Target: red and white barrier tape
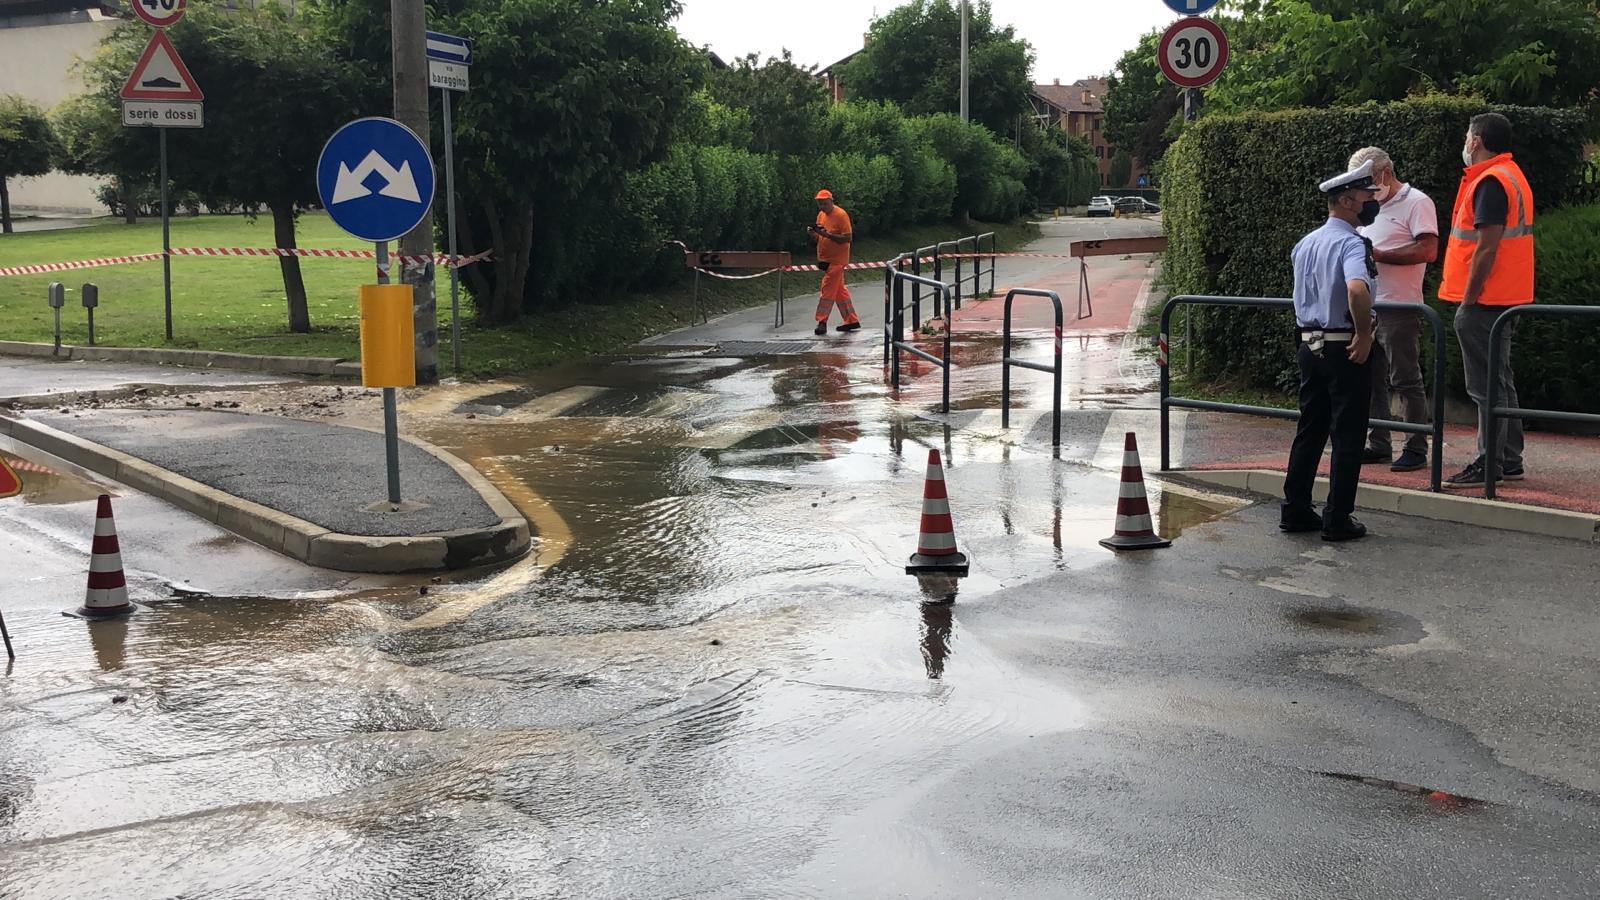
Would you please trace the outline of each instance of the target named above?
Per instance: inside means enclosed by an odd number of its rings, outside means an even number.
[[[308,248],[184,248],[171,249],[172,256],[193,256],[224,257],[229,256],[376,259],[376,252],[371,250],[318,249]],[[0,267],[0,277],[43,274],[160,260],[166,254],[156,253],[11,267]],[[487,250],[472,256],[457,256],[453,258],[447,254],[438,254],[432,257],[406,256],[390,256],[391,262],[398,261],[403,265],[412,265],[431,260],[437,265],[459,268],[490,259],[493,250]]]
[[[0,277],[11,276],[45,274],[54,272],[93,268],[157,260],[162,259],[163,253],[156,253],[67,262],[8,267],[0,267]]]

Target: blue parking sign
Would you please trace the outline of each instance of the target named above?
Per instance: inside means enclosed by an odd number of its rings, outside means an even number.
[[[393,241],[414,229],[430,212],[435,188],[435,174],[428,147],[412,130],[392,119],[375,117],[355,120],[341,127],[327,142],[317,164],[317,187],[321,202],[335,224],[353,236],[369,242]]]

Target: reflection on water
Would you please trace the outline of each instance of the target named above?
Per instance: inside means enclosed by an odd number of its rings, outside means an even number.
[[[61,472],[50,466],[42,464],[8,453],[0,452],[0,459],[4,459],[16,473],[21,483],[22,490],[19,496],[23,502],[33,504],[65,504],[92,500],[108,490],[80,477]]]

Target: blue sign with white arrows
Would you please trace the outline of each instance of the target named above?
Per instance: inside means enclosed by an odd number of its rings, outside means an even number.
[[[392,241],[411,231],[429,214],[435,190],[435,174],[427,145],[408,127],[391,119],[375,117],[355,120],[341,127],[327,142],[317,164],[317,184],[320,200],[336,225],[357,238],[372,242]]]
[[[466,65],[472,65],[472,41],[462,37],[431,31],[426,31],[426,55],[427,59]]]
[[[1167,6],[1175,12],[1184,15],[1201,15],[1209,11],[1221,1],[1219,0],[1164,0]]]

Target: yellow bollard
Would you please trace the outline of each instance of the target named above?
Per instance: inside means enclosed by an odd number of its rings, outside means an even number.
[[[415,362],[413,304],[413,286],[404,284],[362,285],[359,290],[361,367],[363,386],[385,388],[410,387],[415,385]]]

